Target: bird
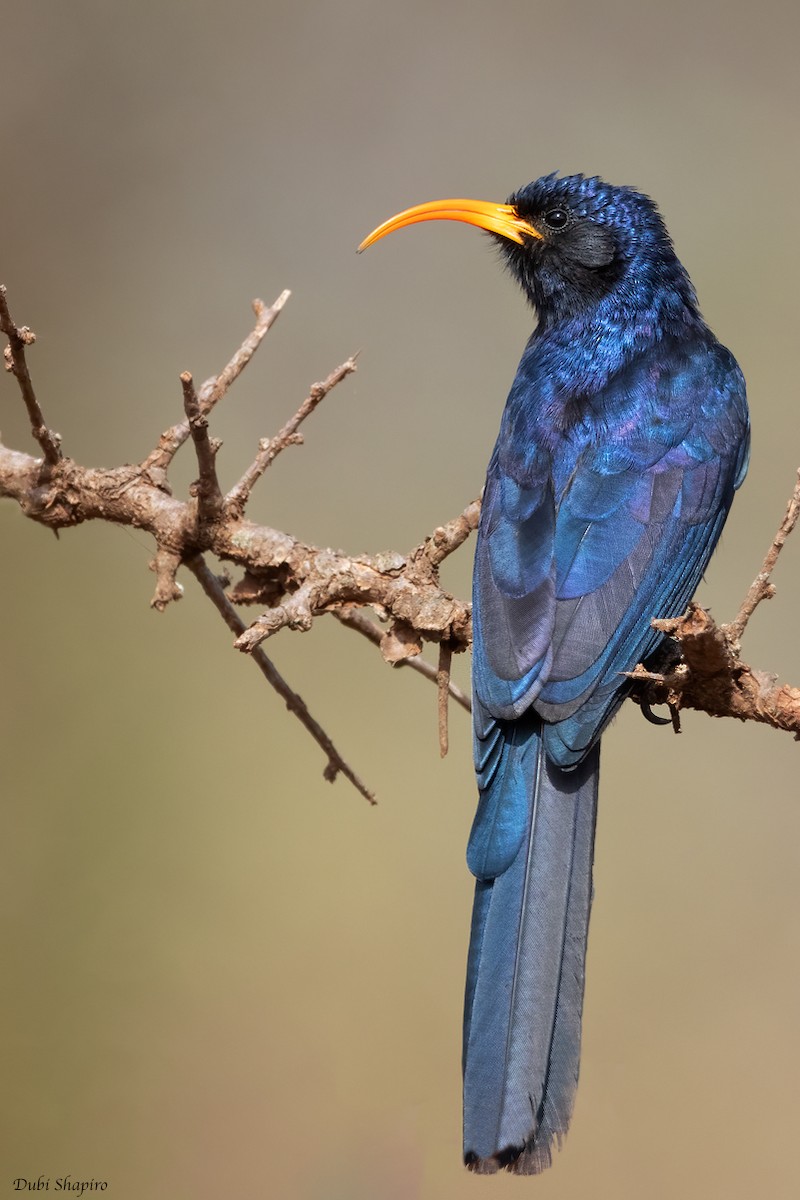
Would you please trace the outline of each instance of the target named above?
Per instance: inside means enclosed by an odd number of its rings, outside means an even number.
[[[513,381],[486,474],[473,572],[473,746],[479,797],[466,857],[476,881],[467,969],[463,1043],[464,1162],[477,1173],[537,1174],[550,1165],[571,1121],[578,1079],[601,736],[633,687],[625,672],[654,661],[665,641],[651,619],[681,615],[701,580],[748,466],[750,434],[745,382],[735,358],[717,339],[701,316],[696,293],[653,200],[631,187],[610,185],[597,176],[551,174],[520,188],[503,204],[461,199],[435,201],[405,210],[376,228],[359,249],[404,226],[434,219],[463,221],[489,233],[537,316]]]

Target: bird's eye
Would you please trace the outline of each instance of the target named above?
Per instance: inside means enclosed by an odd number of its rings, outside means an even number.
[[[561,229],[565,227],[569,220],[569,213],[564,208],[555,208],[548,211],[544,214],[544,221],[551,229]]]

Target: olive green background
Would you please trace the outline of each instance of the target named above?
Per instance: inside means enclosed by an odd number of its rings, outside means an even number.
[[[2,1109],[0,1195],[19,1177],[107,1180],[112,1200],[266,1195],[299,1200],[446,1200],[511,1193],[550,1197],[783,1199],[800,1195],[797,1130],[800,1113],[800,819],[796,746],[788,735],[687,714],[679,740],[627,708],[605,740],[581,1083],[572,1130],[554,1169],[538,1180],[476,1179],[460,1167],[460,1018],[472,887],[462,857],[474,805],[467,717],[453,710],[451,756],[437,756],[434,689],[408,671],[391,672],[366,643],[329,621],[271,643],[270,653],[381,799],[374,811],[344,782],[324,783],[322,755],[259,677],[187,575],[185,599],[160,616],[150,610],[149,538],[98,524],[54,535],[0,505],[0,769],[2,781]],[[294,295],[259,355],[213,421],[223,482],[230,484],[316,381],[357,349],[360,366],[306,425],[306,446],[285,453],[255,494],[252,515],[313,542],[356,550],[407,549],[476,495],[531,316],[485,238],[463,226],[431,225],[402,232],[357,258],[355,244],[385,217],[410,204],[451,194],[502,200],[514,187],[557,167],[633,184],[657,197],[711,324],[737,355],[748,378],[754,423],[753,464],[699,598],[729,620],[762,559],[800,466],[797,369],[799,11],[794,3],[462,2],[33,2],[4,11],[0,122],[0,271],[15,317],[38,331],[30,359],[41,400],[69,455],[98,466],[140,460],[180,412],[179,371],[204,378],[221,366],[250,326],[252,296]],[[744,645],[751,662],[799,685],[800,539],[777,570],[778,598],[758,611]],[[0,378],[0,428],[8,445],[31,448],[13,381]],[[467,594],[470,550],[447,564],[447,586]],[[194,477],[186,449],[175,484]]]

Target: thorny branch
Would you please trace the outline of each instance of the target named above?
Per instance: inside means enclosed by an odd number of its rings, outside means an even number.
[[[384,644],[385,634],[374,622],[357,610],[345,608],[332,614],[344,625],[360,633],[374,644],[380,647]],[[438,669],[421,657],[406,657],[394,663],[398,667],[410,667],[434,682],[438,682]],[[471,699],[451,678],[448,683],[448,695],[469,713],[471,710]]]
[[[447,703],[450,696],[468,710],[470,700],[450,679],[451,654],[467,650],[471,641],[471,608],[440,587],[439,566],[477,527],[481,500],[474,500],[456,517],[437,528],[406,555],[395,552],[353,555],[303,543],[289,534],[251,522],[244,516],[253,488],[280,451],[303,440],[299,428],[334,387],[357,369],[352,356],[316,385],[277,434],[261,439],[253,462],[226,496],[221,492],[215,467],[220,443],[209,435],[208,417],[250,361],[291,294],[285,290],[270,307],[254,300],[255,325],[222,371],[196,389],[190,373],[181,374],[185,417],[162,433],[153,451],[139,464],[108,469],[85,467],[62,455],[59,436],[48,427],[32,384],[25,353],[36,335],[12,321],[4,289],[0,287],[0,330],[6,336],[5,365],[16,379],[42,459],[0,445],[0,496],[15,500],[26,516],[56,530],[95,519],[144,529],[155,538],[153,607],[160,611],[184,594],[176,573],[186,565],[236,638],[235,647],[251,655],[262,673],[322,749],[327,759],[325,779],[342,774],[373,804],[374,797],[260,648],[262,642],[283,628],[306,631],[317,617],[327,613],[379,646],[385,662],[411,667],[437,684],[440,748],[447,749]],[[740,661],[740,639],[756,606],[775,592],[771,576],[781,550],[800,513],[800,478],[785,517],[735,621],[717,628],[709,614],[694,604],[682,618],[653,622],[675,641],[673,660],[661,673],[638,666],[633,673],[635,696],[642,704],[668,703],[674,711],[694,707],[712,715],[762,721],[800,736],[800,689],[784,686]],[[173,497],[168,472],[175,455],[191,436],[199,473],[187,499]],[[242,578],[231,588],[208,567],[206,553],[240,568]],[[258,604],[264,611],[248,627],[235,605]],[[438,667],[419,657],[425,641],[439,644]],[[362,609],[371,607],[381,625],[365,616]]]
[[[260,299],[254,300],[252,306],[257,319],[255,326],[219,375],[210,377],[199,389],[198,404],[201,416],[207,417],[249,363],[262,341],[277,319],[292,293],[285,289],[269,308]],[[152,475],[154,471],[166,471],[175,455],[191,434],[187,418],[171,427],[162,434],[155,449],[142,464],[142,469]]]
[[[739,643],[749,620],[759,603],[763,600],[773,598],[776,590],[771,581],[771,576],[787,538],[794,528],[800,516],[800,470],[798,477],[785,514],[763,563],[761,570],[751,586],[734,621],[724,627],[725,636],[733,643]]]
[[[323,729],[310,713],[304,701],[286,682],[270,660],[258,647],[253,653],[253,659],[267,680],[284,700],[289,711],[295,714],[327,756],[329,760],[323,775],[332,783],[339,773],[343,774],[372,805],[376,803],[374,795],[348,765]],[[223,585],[208,567],[201,555],[197,555],[186,563],[231,630],[239,636],[246,626],[225,593]]]
[[[222,504],[222,495],[216,472],[215,459],[221,444],[216,440],[212,442],[208,433],[208,419],[201,413],[198,399],[190,372],[183,372],[180,377],[183,391],[184,407],[195,449],[199,472],[199,478],[192,490],[197,499],[197,517],[199,526],[204,527],[214,522],[219,517]]]
[[[294,415],[274,437],[262,439],[259,445],[259,451],[253,463],[227,495],[225,502],[229,512],[243,513],[253,487],[281,451],[291,444],[302,444],[303,436],[297,432],[299,426],[339,382],[356,370],[355,355],[333,371],[323,382],[313,384],[308,396]]]
[[[58,463],[61,457],[60,438],[47,427],[33,387],[26,360],[26,346],[34,344],[35,334],[27,326],[17,327],[8,308],[6,288],[0,284],[0,331],[6,335],[8,344],[4,352],[5,368],[16,377],[30,420],[33,437],[40,445],[46,463],[52,466]]]

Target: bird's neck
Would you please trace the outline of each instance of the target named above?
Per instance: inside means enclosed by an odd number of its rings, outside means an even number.
[[[677,302],[674,296],[671,303],[638,304],[634,309],[607,301],[564,320],[540,323],[525,348],[504,412],[498,446],[501,458],[517,459],[525,446],[548,447],[553,456],[567,463],[585,440],[592,440],[620,421],[634,419],[635,394],[624,386],[615,386],[632,370],[652,359],[655,364],[679,346],[685,348],[698,341],[715,341],[694,305]]]
[[[622,289],[577,312],[553,318],[552,312],[540,320],[527,345],[522,362],[527,372],[547,381],[547,389],[572,397],[579,395],[590,397],[601,392],[610,380],[638,357],[664,341],[690,339],[706,329],[691,291],[684,295],[678,289],[657,289],[645,299],[640,288],[628,294]]]

